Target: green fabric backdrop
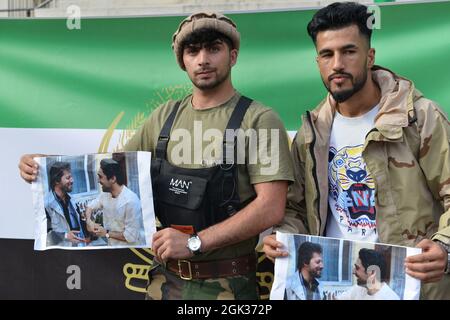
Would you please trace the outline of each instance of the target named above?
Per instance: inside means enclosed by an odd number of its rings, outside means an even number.
[[[126,112],[117,128],[128,127],[138,112],[148,113],[161,102],[184,94],[189,88],[189,79],[178,67],[170,47],[172,34],[178,25],[181,17],[145,17],[131,18],[82,19],[81,30],[67,30],[65,19],[0,20],[0,127],[43,128],[107,128],[121,111]],[[326,94],[316,66],[314,47],[306,32],[306,26],[314,11],[302,11],[235,14],[230,16],[235,20],[242,35],[242,44],[237,66],[233,70],[234,84],[241,92],[274,108],[279,112],[288,130],[296,130],[300,124],[300,114],[316,105]],[[377,49],[376,62],[414,81],[419,89],[428,97],[436,101],[449,113],[450,107],[450,68],[448,62],[450,55],[450,2],[385,6],[381,10],[381,29],[374,32],[373,46]]]

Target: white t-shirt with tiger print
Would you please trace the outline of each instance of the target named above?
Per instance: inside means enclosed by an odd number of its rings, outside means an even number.
[[[331,131],[328,165],[329,193],[329,206],[326,230],[326,236],[331,237],[362,241],[377,242],[378,238],[376,226],[376,214],[375,201],[376,193],[374,181],[362,157],[362,152],[366,135],[374,126],[374,120],[380,107],[376,106],[362,116],[349,118],[336,112]]]

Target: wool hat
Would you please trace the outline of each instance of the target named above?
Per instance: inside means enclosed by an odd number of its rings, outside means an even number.
[[[173,35],[172,40],[172,48],[176,56],[177,61],[180,67],[185,71],[185,67],[183,61],[183,54],[181,46],[183,40],[196,30],[203,29],[211,29],[220,32],[231,39],[234,49],[239,50],[240,44],[240,35],[236,28],[236,24],[229,18],[219,13],[211,12],[199,12],[191,15],[181,22],[177,30]]]

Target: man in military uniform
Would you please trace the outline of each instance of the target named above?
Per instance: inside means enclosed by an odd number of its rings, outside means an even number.
[[[240,43],[240,35],[231,19],[216,13],[196,13],[182,21],[173,38],[172,46],[179,65],[187,74],[193,84],[193,92],[180,101],[169,101],[155,110],[125,147],[125,151],[152,151],[152,172],[155,212],[163,227],[154,235],[152,248],[155,254],[153,268],[149,274],[148,299],[257,299],[256,262],[255,248],[260,233],[281,221],[283,217],[288,185],[293,179],[293,171],[289,152],[287,132],[279,118],[272,110],[243,96],[234,89],[231,79],[231,69],[236,64]],[[29,182],[37,173],[30,155],[22,157],[20,165],[22,177]]]
[[[448,246],[450,242],[450,129],[447,117],[437,104],[425,98],[414,86],[413,82],[375,65],[375,50],[370,46],[371,30],[367,25],[373,18],[365,6],[354,3],[334,3],[318,11],[309,24],[307,29],[317,49],[317,62],[323,82],[330,95],[315,109],[307,114],[292,146],[292,152],[296,179],[289,191],[285,220],[277,229],[281,231],[417,247],[423,249],[423,253],[406,258],[405,269],[407,274],[423,281],[422,298],[450,299],[450,275],[444,275],[445,270],[450,271],[448,265]],[[264,252],[273,258],[288,255],[272,234],[264,239]]]

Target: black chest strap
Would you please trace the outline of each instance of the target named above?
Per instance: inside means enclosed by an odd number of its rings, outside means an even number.
[[[156,158],[161,159],[166,159],[166,155],[168,143],[170,139],[170,132],[175,118],[180,105],[181,101],[177,101],[173,108],[173,109],[166,121],[162,129],[158,138],[157,145],[155,151]]]

